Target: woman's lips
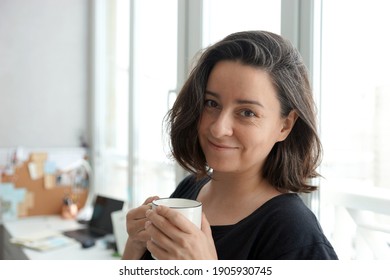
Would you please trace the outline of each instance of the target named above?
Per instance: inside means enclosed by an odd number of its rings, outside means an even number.
[[[214,148],[221,150],[227,150],[236,149],[238,148],[234,146],[230,146],[225,144],[216,143],[212,141],[208,140],[210,141],[208,141],[210,145]]]

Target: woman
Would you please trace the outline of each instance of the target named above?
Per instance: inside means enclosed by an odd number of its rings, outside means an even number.
[[[170,130],[172,153],[178,163],[190,173],[178,186],[171,196],[194,199],[202,202],[204,208],[201,231],[173,210],[160,206],[154,211],[147,205],[157,197],[148,198],[143,205],[130,211],[127,216],[127,228],[129,236],[123,259],[150,259],[151,253],[159,259],[337,259],[336,253],[323,233],[315,216],[304,204],[297,194],[311,192],[317,189],[309,180],[319,176],[316,170],[321,158],[321,145],[316,129],[315,106],[306,68],[299,53],[287,40],[273,33],[261,31],[251,31],[232,34],[205,50],[182,89],[167,117]]]

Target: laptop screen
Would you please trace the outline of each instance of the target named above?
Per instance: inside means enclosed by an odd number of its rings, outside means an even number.
[[[89,222],[89,228],[91,232],[98,234],[108,234],[113,233],[113,229],[111,217],[111,213],[118,210],[122,210],[125,201],[118,200],[111,198],[105,197],[98,194],[95,199],[93,211],[91,219]]]

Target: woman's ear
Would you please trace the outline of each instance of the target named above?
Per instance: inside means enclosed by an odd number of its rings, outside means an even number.
[[[283,124],[278,141],[279,142],[284,141],[287,137],[291,131],[298,117],[297,113],[293,110],[291,110],[287,117],[283,120]]]

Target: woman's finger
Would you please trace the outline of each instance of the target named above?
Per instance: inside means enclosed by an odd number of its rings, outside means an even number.
[[[175,226],[181,231],[187,233],[191,233],[195,230],[199,230],[199,228],[181,213],[175,210],[165,206],[159,206],[155,209],[157,214],[165,218],[167,221],[160,219],[157,222],[156,226],[157,226],[162,230],[163,230],[167,223]]]
[[[154,256],[159,259],[168,259],[169,256],[175,256],[176,254],[171,253],[177,251],[178,248],[174,241],[168,236],[157,228],[152,222],[148,221],[145,226],[146,228],[146,233],[151,237],[147,242],[147,248],[152,254]],[[178,230],[176,227],[174,230]]]
[[[144,202],[143,205],[146,205],[153,202],[154,200],[159,199],[159,196],[150,196],[152,197],[148,197]]]

